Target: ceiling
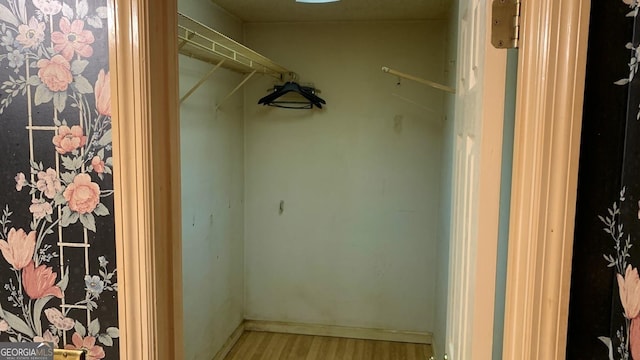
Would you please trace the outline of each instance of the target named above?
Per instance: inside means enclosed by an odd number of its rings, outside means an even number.
[[[246,22],[315,22],[338,21],[370,21],[403,20],[446,19],[451,0],[343,0],[336,2],[324,4],[307,4],[297,3],[293,0],[211,0],[232,14]]]

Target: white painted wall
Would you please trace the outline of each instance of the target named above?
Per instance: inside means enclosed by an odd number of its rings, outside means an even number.
[[[241,80],[241,76],[221,68],[180,107],[182,179],[184,317],[185,360],[211,360],[243,318],[243,239],[244,235],[243,208],[244,183],[243,148],[243,100],[241,94],[232,97],[216,113],[215,106]],[[179,0],[180,11],[237,39],[242,38],[242,24],[208,1],[194,0]],[[184,94],[213,66],[180,55],[180,93]]]
[[[444,93],[407,80],[396,86],[397,78],[379,71],[383,65],[440,82],[444,81],[446,23],[442,21],[427,22],[395,23],[251,24],[245,25],[245,39],[249,46],[301,74],[302,82],[313,81],[329,104],[324,111],[287,110],[258,106],[257,101],[273,83],[268,77],[253,81],[245,88],[245,157],[246,165],[245,250],[246,318],[255,319],[433,332],[435,321],[437,254],[440,220]],[[396,97],[393,93],[419,103],[419,106]],[[284,213],[279,215],[279,201],[285,201]]]
[[[440,359],[444,358],[447,325],[448,287],[449,256],[450,246],[452,203],[453,190],[452,186],[454,157],[453,153],[455,136],[454,122],[455,116],[455,95],[448,93],[445,97],[445,113],[446,119],[443,134],[442,181],[442,191],[440,235],[437,246],[436,295],[436,314],[433,346],[435,358]],[[456,85],[458,22],[458,1],[453,1],[447,26],[447,66],[446,83],[452,86]]]

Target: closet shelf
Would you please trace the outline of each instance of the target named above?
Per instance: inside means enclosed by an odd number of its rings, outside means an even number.
[[[282,81],[292,72],[245,46],[193,19],[181,13],[178,13],[178,45],[180,54],[185,55],[209,63],[216,65],[220,64],[222,67],[245,74],[258,73],[272,76]]]

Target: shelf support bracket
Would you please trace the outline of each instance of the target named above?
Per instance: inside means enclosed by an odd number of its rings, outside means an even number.
[[[195,35],[195,33],[189,32],[187,30],[187,33],[186,38],[182,39],[180,43],[179,42],[178,50],[181,50]],[[180,35],[179,38],[181,38]]]
[[[223,64],[225,60],[223,59],[213,68],[196,83],[180,100],[180,105],[199,88],[216,70]]]
[[[228,99],[244,85],[257,71],[258,70],[254,70],[254,71],[248,74],[247,74],[240,84],[239,84],[216,106],[216,110]]]
[[[418,82],[431,87],[447,92],[454,94],[456,93],[455,88],[437,83],[432,81],[420,78],[415,76],[400,72],[396,70],[386,67],[382,67],[382,71],[396,76]]]

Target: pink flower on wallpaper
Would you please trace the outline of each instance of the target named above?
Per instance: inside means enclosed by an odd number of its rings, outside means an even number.
[[[36,187],[39,191],[43,192],[46,197],[50,199],[54,198],[56,194],[62,190],[62,184],[58,178],[57,173],[54,169],[48,168],[46,172],[42,171],[38,172],[37,177]]]
[[[73,183],[68,186],[64,192],[63,195],[70,209],[81,214],[89,213],[93,211],[99,203],[100,197],[100,190],[99,185],[91,181],[91,178],[88,174],[82,173],[75,176]]]
[[[111,101],[110,80],[109,71],[105,74],[104,70],[101,69],[98,75],[98,79],[94,87],[94,91],[96,104],[97,109],[100,114],[107,116],[111,116]]]
[[[60,298],[64,298],[61,289],[55,285],[57,274],[52,271],[52,268],[42,265],[35,267],[33,260],[22,270],[22,280],[24,289],[28,296],[33,300],[42,298],[43,297],[51,295]]]
[[[65,349],[74,350],[86,350],[86,360],[99,360],[104,358],[105,354],[104,350],[101,346],[95,345],[96,341],[96,338],[92,336],[88,336],[83,338],[76,332],[72,337],[73,346],[72,344],[65,345]]]
[[[54,0],[33,0],[33,4],[45,15],[49,16],[58,14],[62,9],[62,5],[60,1]]]
[[[58,329],[66,331],[74,328],[75,320],[64,316],[58,309],[54,308],[49,308],[44,311],[46,316],[50,323]]]
[[[54,344],[54,348],[59,348],[59,337],[57,336],[53,336],[53,334],[49,331],[51,330],[46,330],[43,334],[42,336],[35,336],[33,339],[34,342],[50,342]]]
[[[58,134],[53,137],[52,142],[55,146],[58,153],[65,154],[73,151],[85,145],[86,143],[86,137],[83,133],[83,129],[79,126],[75,125],[70,128],[64,125],[58,128]]]
[[[625,317],[629,319],[634,319],[640,314],[640,277],[637,268],[633,268],[629,264],[626,269],[624,277],[617,273],[617,278],[619,289],[619,293],[621,302],[625,311]]]
[[[629,332],[629,349],[633,359],[640,359],[640,318],[636,318],[631,321]]]
[[[99,174],[100,174],[104,173],[105,169],[105,164],[103,160],[99,157],[98,156],[94,156],[91,162],[91,163],[93,170],[94,171]]]
[[[14,178],[14,179],[16,183],[16,189],[17,191],[21,191],[24,186],[28,185],[28,183],[26,180],[24,173],[20,172]]]
[[[35,48],[43,41],[45,36],[44,32],[45,28],[45,24],[42,22],[38,22],[35,17],[31,17],[28,24],[23,24],[19,25],[18,29],[18,33],[16,39],[19,43],[25,47],[29,48]]]
[[[60,55],[55,55],[50,59],[42,59],[37,62],[37,65],[39,69],[38,76],[42,82],[46,85],[49,90],[55,92],[65,91],[68,89],[68,85],[73,81],[73,78],[69,61]]]
[[[26,267],[30,262],[34,254],[36,242],[36,232],[32,231],[28,234],[22,229],[11,228],[9,232],[6,240],[0,240],[0,249],[6,261],[16,270],[20,270]]]
[[[0,320],[0,333],[8,331],[10,328],[9,324],[4,320]]]
[[[75,53],[82,57],[91,57],[93,53],[93,48],[89,45],[95,42],[92,32],[88,30],[84,30],[84,21],[80,20],[75,20],[72,22],[65,17],[61,17],[59,24],[60,30],[52,33],[51,38],[54,44],[54,50],[62,55],[66,60],[71,61]]]
[[[53,209],[50,203],[41,201],[33,198],[32,203],[29,208],[30,212],[32,213],[35,220],[39,220],[49,215],[53,214]]]

